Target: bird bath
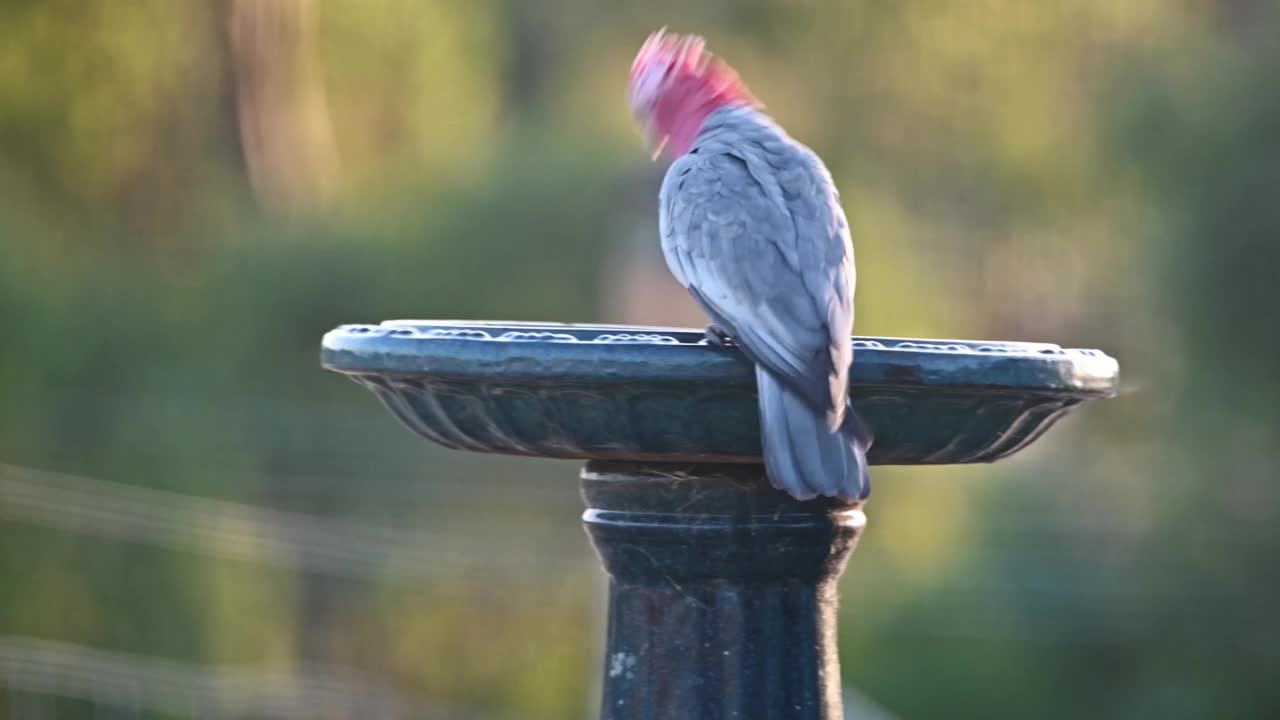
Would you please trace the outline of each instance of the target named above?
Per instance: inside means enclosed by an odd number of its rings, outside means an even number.
[[[619,720],[638,718],[782,718],[834,720],[840,716],[840,680],[835,638],[836,583],[864,525],[863,504],[827,499],[800,502],[771,487],[764,476],[752,365],[738,350],[707,345],[702,330],[599,325],[411,320],[337,327],[323,338],[322,364],[368,387],[405,426],[431,441],[459,450],[587,460],[581,476],[585,526],[610,578],[608,632],[601,717]],[[1117,361],[1096,350],[1066,349],[1051,344],[858,337],[851,377],[851,397],[877,438],[868,456],[871,465],[993,462],[1024,448],[1082,402],[1116,394]]]

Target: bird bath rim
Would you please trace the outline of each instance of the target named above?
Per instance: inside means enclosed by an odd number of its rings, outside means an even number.
[[[433,442],[456,449],[543,457],[661,462],[760,462],[759,430],[753,366],[738,349],[709,345],[699,329],[529,322],[401,320],[374,325],[343,325],[324,336],[321,364],[368,387],[405,426]],[[1118,363],[1101,352],[1040,343],[857,337],[850,391],[855,405],[877,434],[868,459],[871,464],[950,464],[994,461],[1024,448],[1080,403],[1116,394]]]
[[[755,382],[750,366],[740,351],[708,345],[702,329],[601,324],[512,321],[390,320],[377,325],[344,324],[323,336],[322,363],[329,370],[349,374],[399,374],[437,377],[531,381],[591,377],[599,381],[631,381],[643,379],[704,380],[733,383]],[[1044,391],[1094,398],[1114,397],[1118,387],[1118,363],[1100,350],[1062,347],[1052,343],[855,336],[851,383],[855,390],[860,383]]]

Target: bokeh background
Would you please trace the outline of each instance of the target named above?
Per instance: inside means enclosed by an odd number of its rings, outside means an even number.
[[[799,0],[609,3],[582,0],[3,0],[0,4],[0,683],[0,717],[398,717],[544,720],[593,717],[600,662],[602,577],[579,525],[574,463],[465,456],[426,445],[398,427],[367,392],[317,366],[318,338],[335,324],[408,317],[702,324],[661,265],[654,201],[664,165],[649,163],[622,96],[631,57],[647,33],[661,25],[706,34],[786,127],[827,159],[847,205],[857,245],[859,334],[1023,340],[1102,348],[1122,361],[1123,394],[1076,414],[1021,456],[989,467],[879,468],[869,530],[842,583],[841,649],[851,717],[1230,718],[1280,714],[1280,615],[1275,610],[1280,545],[1280,305],[1280,20],[1274,4],[1255,0],[1138,0],[1065,3]]]

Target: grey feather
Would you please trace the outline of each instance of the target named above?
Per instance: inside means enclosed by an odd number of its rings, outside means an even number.
[[[852,357],[854,266],[848,226],[829,172],[814,153],[788,136],[768,116],[747,107],[720,108],[708,118],[690,151],[671,165],[660,193],[660,226],[664,255],[673,274],[692,294],[716,326],[728,333],[756,365],[767,472],[776,486],[804,500],[819,495],[859,499],[868,491],[865,453],[871,437],[848,403],[848,372]]]

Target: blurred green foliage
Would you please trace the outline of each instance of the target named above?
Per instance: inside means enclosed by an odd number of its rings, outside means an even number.
[[[396,427],[364,391],[317,368],[318,337],[335,324],[400,316],[601,321],[607,273],[635,228],[653,236],[658,171],[645,160],[621,97],[631,53],[659,25],[707,34],[787,128],[826,158],[843,192],[858,246],[860,334],[1035,340],[1102,348],[1122,360],[1124,394],[1087,410],[1019,458],[990,468],[879,469],[870,529],[845,578],[842,654],[847,681],[901,717],[1261,717],[1280,709],[1273,613],[1280,448],[1280,341],[1270,328],[1280,235],[1276,177],[1280,17],[1265,3],[782,2],[650,3],[641,9],[594,3],[301,0],[271,4],[90,1],[0,3],[0,461],[375,526],[418,528],[451,538],[471,565],[409,580],[384,567],[346,578],[119,540],[0,513],[0,635],[47,638],[140,655],[288,670],[329,663],[357,668],[401,689],[506,718],[590,716],[598,640],[598,578],[578,526],[572,464],[469,457],[428,447]],[[546,550],[530,576],[509,577],[485,562],[513,543]]]

